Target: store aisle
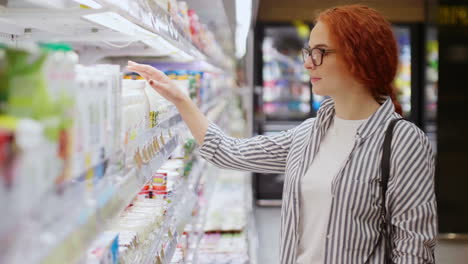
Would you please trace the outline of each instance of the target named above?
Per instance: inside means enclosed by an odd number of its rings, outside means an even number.
[[[259,253],[258,255],[259,259],[258,264],[279,264],[279,240],[280,218],[280,208],[275,208],[255,207],[255,215],[259,239]],[[451,264],[466,264],[468,257],[468,242],[454,242],[440,241],[436,250],[436,263]]]
[[[255,217],[257,225],[257,230],[259,238],[259,242],[258,263],[263,264],[267,263],[270,264],[279,264],[279,241],[280,221],[280,217],[281,213],[279,207],[255,207]]]
[[[468,242],[457,242],[439,241],[438,246],[435,253],[436,255],[436,263],[440,263],[461,264],[466,264],[468,257]]]

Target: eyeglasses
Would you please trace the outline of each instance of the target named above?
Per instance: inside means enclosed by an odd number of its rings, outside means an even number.
[[[302,48],[302,57],[304,62],[306,62],[307,58],[310,57],[311,57],[313,65],[315,66],[319,66],[322,65],[324,55],[331,53],[335,53],[337,51],[329,49],[331,50],[329,50],[321,48],[313,48],[306,47]]]

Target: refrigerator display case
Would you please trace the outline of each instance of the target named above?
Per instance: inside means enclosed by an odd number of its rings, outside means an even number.
[[[255,134],[270,135],[295,127],[306,119],[315,115],[322,98],[312,94],[309,74],[303,65],[301,50],[308,42],[310,30],[309,24],[266,24],[258,23],[256,27],[255,54],[256,67],[255,71],[255,83],[258,88],[255,97]],[[284,175],[280,174],[254,174],[254,182],[257,204],[267,206],[277,206],[281,204]]]
[[[399,63],[396,77],[394,83],[394,85],[397,91],[397,98],[400,103],[402,107],[403,113],[403,117],[407,118],[411,118],[412,102],[412,79],[411,81],[412,67],[411,59],[412,55],[411,42],[411,28],[407,26],[393,26],[394,33],[398,44],[399,50]]]
[[[273,121],[286,120],[302,120],[310,116],[311,104],[311,92],[308,72],[304,69],[301,57],[301,49],[307,41],[306,37],[300,35],[294,26],[284,26],[282,27],[266,27],[264,31],[264,37],[262,44],[263,63],[262,68],[263,89],[262,94],[262,110],[267,120]]]
[[[424,129],[428,136],[428,137],[432,144],[434,152],[437,153],[437,119],[438,97],[438,84],[439,62],[439,46],[437,36],[437,29],[434,27],[428,27],[426,33],[426,53],[425,76],[425,86],[424,119]]]

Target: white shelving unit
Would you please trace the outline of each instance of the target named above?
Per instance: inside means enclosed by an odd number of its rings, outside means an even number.
[[[62,218],[62,214],[70,213],[69,210],[57,212],[57,218],[41,224],[42,233],[50,232],[58,237],[52,243],[45,243],[46,247],[29,249],[28,256],[22,258],[30,263],[65,263],[71,260],[78,260],[83,254],[90,243],[114,221],[133,199],[144,184],[150,180],[153,171],[158,170],[171,155],[180,143],[179,135],[175,133],[161,148],[159,153],[139,170],[131,170],[127,175],[123,175],[116,181],[109,182],[104,180],[96,185],[94,192],[99,194],[92,201],[79,199],[74,195],[87,187],[86,181],[73,182],[71,186],[67,187],[70,191],[61,199],[62,205],[67,205],[71,208],[75,208],[70,217]],[[23,232],[20,230],[28,230],[29,224],[22,220],[30,219],[40,214],[46,204],[50,204],[49,200],[53,199],[52,193],[32,207],[27,215],[10,216],[11,222],[2,223],[2,230],[8,234],[12,232]],[[163,121],[159,125],[142,135],[140,140],[145,141],[153,136],[154,131],[166,128],[175,127],[183,121],[178,113]],[[75,221],[79,224],[72,229],[63,230],[66,221]],[[8,241],[2,240],[0,244],[4,248],[8,248]],[[93,212],[89,206],[90,202],[95,204]],[[32,250],[39,250],[36,255]],[[35,256],[30,260],[29,256]]]
[[[234,71],[232,59],[221,53],[207,54],[197,48],[190,38],[175,22],[169,13],[152,1],[110,0],[78,1],[92,3],[94,8],[86,8],[71,0],[6,0],[6,6],[0,6],[0,43],[18,47],[38,42],[68,42],[78,52],[82,64],[93,64],[109,57],[141,57],[173,62],[190,62],[197,63],[201,70],[219,74],[230,74]],[[58,210],[55,217],[44,222],[39,221],[42,234],[43,247],[28,249],[28,253],[18,251],[13,263],[20,260],[24,263],[68,263],[83,262],[88,246],[116,219],[132,200],[144,184],[150,180],[153,172],[159,169],[181,143],[181,135],[186,133],[181,117],[177,112],[173,112],[167,119],[162,121],[155,127],[146,131],[137,138],[135,142],[146,142],[155,137],[165,137],[159,152],[141,166],[127,172],[119,171],[107,171],[118,175],[111,180],[104,179],[93,185],[93,197],[88,199],[79,199],[77,194],[88,188],[86,181],[75,181],[67,184],[67,194],[62,197],[61,205],[67,205],[69,210],[63,211]],[[154,263],[156,258],[161,258],[161,263],[170,263],[181,234],[176,230],[171,230],[168,224],[176,211],[193,209],[194,196],[201,178],[208,165],[200,161],[193,170],[186,183],[182,183],[176,187],[177,199],[169,208],[162,226],[155,234],[154,242],[146,249],[145,258],[142,263]],[[32,228],[24,219],[32,219],[41,214],[44,205],[53,206],[47,197],[35,205],[24,215],[12,215],[2,222],[0,228],[0,238],[12,237],[19,232],[26,232]],[[214,98],[200,107],[211,121],[219,122],[225,113],[229,91],[226,91],[225,96]],[[0,248],[7,251],[11,248],[10,239],[0,239]],[[167,235],[169,242],[164,246],[161,239]],[[71,227],[63,228],[67,222],[77,223]],[[0,263],[5,260],[0,255]]]
[[[81,45],[98,47],[98,49],[88,48],[86,52],[85,58],[94,58],[94,61],[85,61],[91,63],[108,56],[124,56],[167,57],[167,60],[182,62],[203,62],[207,70],[219,72],[230,71],[234,68],[231,60],[221,53],[215,58],[201,52],[174,21],[170,14],[153,1],[105,0],[97,0],[91,1],[101,7],[96,9],[84,8],[70,0],[13,1],[9,0],[6,7],[0,7],[0,28],[11,28],[6,33],[14,35],[21,41],[63,41],[73,43],[78,47]]]

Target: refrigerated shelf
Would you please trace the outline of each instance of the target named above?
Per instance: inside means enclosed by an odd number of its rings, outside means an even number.
[[[55,9],[47,8],[41,8],[36,5],[28,5],[29,1],[24,1],[23,5],[8,5],[0,10],[0,25],[4,24],[8,26],[12,24],[19,29],[16,37],[21,41],[44,41],[57,40],[75,43],[97,44],[98,50],[89,49],[85,52],[91,53],[95,59],[113,55],[124,56],[169,56],[177,61],[185,62],[190,61],[201,61],[206,63],[205,67],[218,72],[231,71],[233,67],[231,60],[224,54],[218,53],[214,57],[206,54],[197,47],[186,33],[182,31],[168,12],[152,1],[128,1],[94,0],[102,7],[94,9],[76,5],[70,6],[66,0],[53,0]],[[137,43],[143,43],[147,48],[141,48]],[[50,8],[52,4],[39,5]]]
[[[142,262],[144,264],[150,264],[155,263],[159,259],[162,264],[169,263],[174,255],[178,240],[183,230],[184,223],[192,216],[190,215],[184,215],[181,217],[174,217],[176,213],[180,212],[191,213],[196,203],[196,194],[201,176],[205,172],[206,162],[198,158],[197,157],[197,162],[187,178],[188,179],[182,181],[175,189],[176,196],[166,212],[165,218],[161,227],[157,232],[156,238],[168,237],[170,241],[165,241],[161,239],[155,239],[144,255],[146,256]],[[175,229],[171,229],[170,225],[171,221],[176,223],[174,225]]]
[[[24,0],[20,1],[9,1],[6,7],[0,6],[0,42],[15,46],[40,41],[61,41],[70,42],[80,53],[80,59],[88,65],[106,57],[117,56],[133,56],[156,57],[166,56],[175,61],[195,61],[200,63],[201,69],[219,73],[231,72],[233,68],[232,60],[224,54],[213,57],[199,49],[171,18],[170,14],[157,5],[146,1],[102,0],[94,0],[101,8],[84,8],[65,0],[37,1]],[[80,200],[83,196],[68,195],[62,202],[69,206],[69,210],[63,210],[61,222],[50,221],[48,228],[38,228],[45,233],[40,239],[47,242],[39,247],[29,249],[27,256],[22,256],[18,250],[19,262],[38,263],[72,263],[83,258],[87,248],[120,214],[132,200],[141,188],[151,177],[151,172],[159,169],[179,145],[185,128],[178,127],[182,121],[181,116],[176,112],[168,118],[160,122],[155,128],[149,129],[134,141],[143,144],[162,134],[171,139],[164,143],[160,151],[139,168],[131,170],[126,173],[122,170],[115,172],[118,176],[110,182],[105,175],[102,180],[89,185],[84,176],[71,184],[81,193],[92,188],[93,198]],[[170,233],[172,238],[165,253],[169,262],[177,243],[178,233],[164,224],[148,250],[147,257],[143,263],[154,263],[154,255],[161,252],[161,240],[158,238]],[[226,112],[227,100],[223,97],[215,98],[201,107],[210,119],[216,122],[220,120]],[[185,196],[197,191],[200,179],[205,171],[206,163],[202,162],[195,169],[189,183],[177,187]],[[22,220],[10,224],[11,228],[6,228],[8,237],[14,237],[18,231],[23,230]],[[11,216],[11,219],[23,219],[37,215],[36,211],[27,216]],[[9,248],[9,240],[1,240],[0,245],[4,250]],[[176,211],[177,202],[169,207],[169,212]],[[61,223],[67,221],[74,224],[66,228]],[[35,211],[43,210],[39,204]],[[164,223],[172,221],[168,217]],[[51,235],[56,236],[52,241]],[[9,5],[14,2],[18,5]]]

